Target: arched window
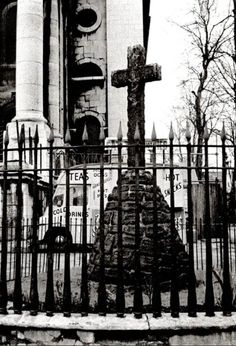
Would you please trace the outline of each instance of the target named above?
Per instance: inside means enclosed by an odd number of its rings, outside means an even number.
[[[84,116],[77,120],[76,121],[76,136],[72,139],[74,139],[74,145],[81,145],[83,144],[82,139],[85,123],[86,124],[88,136],[88,140],[87,144],[90,145],[99,145],[100,143],[99,139],[100,131],[100,123],[99,121],[96,117],[92,116]]]
[[[88,63],[79,64],[75,70],[76,77],[82,77],[80,78],[86,77],[91,78],[95,76],[103,76],[103,74],[100,67],[97,65],[91,62],[86,62]]]
[[[103,73],[100,67],[96,64],[92,62],[85,62],[87,63],[82,63],[78,65],[74,68],[73,74],[72,81],[77,82],[84,83],[88,83],[92,85],[99,85],[102,87],[104,83],[104,78]]]
[[[100,121],[96,117],[92,116],[83,116],[75,121],[75,131],[71,133],[71,144],[74,146],[79,146],[83,145],[83,135],[85,124],[87,129],[88,139],[86,143],[88,145],[87,149],[87,153],[86,160],[91,163],[99,162],[100,158],[101,150],[99,137],[100,133],[100,127],[101,129]],[[76,159],[76,163],[78,164],[83,162],[83,150],[80,146],[75,152],[77,152]]]
[[[15,1],[13,2],[9,2],[6,6],[2,8],[0,15],[1,15],[0,19],[1,43],[1,64],[3,64],[10,65],[15,64],[16,58],[16,19],[17,5]]]

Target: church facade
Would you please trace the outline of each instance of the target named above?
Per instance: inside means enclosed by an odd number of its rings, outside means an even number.
[[[70,131],[72,145],[78,145],[82,143],[82,135],[85,122],[88,130],[89,144],[98,144],[100,127],[104,126],[106,137],[116,137],[120,119],[125,133],[127,128],[127,96],[125,89],[116,89],[111,86],[111,72],[116,69],[125,68],[127,64],[127,47],[138,44],[147,46],[150,18],[149,19],[150,0],[30,0],[1,0],[0,7],[0,143],[2,147],[4,129],[8,126],[10,138],[10,146],[15,147],[17,138],[17,125],[24,124],[26,129],[26,138],[30,128],[33,134],[37,124],[39,130],[40,144],[46,147],[50,129],[53,126],[56,145],[64,145],[66,130]]]

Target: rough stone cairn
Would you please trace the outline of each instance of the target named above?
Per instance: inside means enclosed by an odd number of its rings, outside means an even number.
[[[158,249],[154,250],[153,239],[153,178],[150,172],[144,171],[140,171],[139,182],[139,202],[140,224],[140,236],[141,240],[140,245],[141,267],[142,280],[144,284],[150,282],[152,274],[154,251],[159,251],[158,257],[159,277],[162,289],[168,288],[171,277],[171,270],[173,261],[172,252],[172,246],[174,246],[177,264],[176,266],[179,285],[183,287],[186,283],[186,278],[188,266],[188,256],[185,251],[184,246],[176,229],[174,236],[174,241],[173,245],[170,228],[170,209],[161,192],[160,188],[157,186],[157,197],[158,239]],[[121,181],[122,191],[122,212],[123,250],[124,272],[124,281],[125,285],[134,285],[134,279],[135,222],[135,174],[134,170],[123,172]],[[118,202],[117,187],[115,187],[109,197],[104,216],[105,242],[105,282],[116,284],[118,279],[117,262],[117,255],[118,251],[117,244],[118,214]],[[89,271],[90,280],[99,281],[100,246],[99,243],[99,230],[95,240],[95,245],[90,258]]]

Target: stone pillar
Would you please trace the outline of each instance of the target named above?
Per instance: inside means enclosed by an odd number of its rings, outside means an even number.
[[[43,114],[43,0],[34,0],[28,1],[22,0],[18,0],[17,7],[17,39],[16,62],[16,117],[13,119],[21,122],[34,121],[38,122],[45,121]]]
[[[31,135],[34,135],[36,124],[38,125],[39,139],[39,145],[46,146],[48,145],[49,128],[46,120],[43,115],[43,0],[32,0],[28,1],[22,0],[18,0],[17,5],[17,38],[16,61],[16,115],[8,126],[10,142],[8,147],[13,148],[17,147],[17,120],[19,124],[19,129],[22,124],[25,124],[26,146],[30,127]],[[17,160],[17,152],[12,151],[10,159]],[[43,165],[47,167],[48,160],[45,154]]]
[[[59,22],[60,18],[59,17],[58,0],[52,0],[51,14],[50,31],[50,44],[49,67],[49,115],[50,123],[53,124],[54,129],[55,141],[55,145],[62,145],[62,140],[63,138],[61,130],[60,107],[60,56],[59,33]]]
[[[64,109],[66,101],[65,99],[64,88],[66,88],[67,83],[65,83],[65,79],[67,79],[65,75],[65,59],[64,59],[66,52],[66,46],[65,42],[66,38],[65,28],[66,26],[64,22],[63,13],[63,9],[61,1],[60,0],[59,21],[59,53],[60,67],[59,71],[60,77],[59,83],[60,81],[60,94],[59,98],[60,104],[59,102],[60,111],[59,109],[60,115],[59,113],[60,125],[59,123],[60,129],[60,133],[63,138],[64,130],[64,117],[65,111]]]

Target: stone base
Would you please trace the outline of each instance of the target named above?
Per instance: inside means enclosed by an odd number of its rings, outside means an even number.
[[[235,313],[228,317],[223,316],[222,312],[217,312],[215,317],[206,317],[204,313],[199,313],[197,317],[193,318],[188,317],[187,314],[181,314],[179,318],[173,318],[168,314],[163,314],[161,318],[154,319],[149,313],[145,315],[139,320],[135,319],[132,315],[128,315],[124,318],[119,318],[110,314],[105,317],[101,317],[97,315],[91,315],[84,317],[74,314],[70,318],[64,317],[60,314],[56,314],[52,317],[48,317],[41,313],[36,316],[30,316],[28,312],[25,312],[21,315],[10,314],[6,316],[0,315],[0,344],[4,346],[15,345],[42,345],[63,345],[74,346],[78,345],[95,346],[155,346],[159,345],[172,346],[190,346],[203,345],[207,346],[218,345],[236,345],[236,317]]]
[[[157,189],[157,210],[156,210],[158,222],[157,233],[159,248],[155,250],[159,252],[158,258],[159,278],[163,288],[168,288],[171,278],[173,258],[172,255],[172,248],[174,247],[176,258],[176,264],[178,280],[180,287],[186,286],[186,278],[188,266],[188,256],[185,251],[184,246],[176,229],[174,236],[174,241],[173,245],[170,228],[170,209],[161,192],[159,186]],[[140,235],[141,241],[140,250],[142,278],[145,285],[151,284],[154,257],[153,236],[153,177],[150,172],[140,171],[139,184]],[[122,176],[122,205],[123,249],[124,271],[124,281],[126,285],[134,285],[134,270],[135,226],[135,211],[137,207],[135,204],[135,171],[125,171]],[[105,222],[105,268],[106,282],[116,284],[118,275],[117,270],[117,256],[118,252],[117,243],[118,215],[118,202],[117,187],[115,187],[109,197],[104,216]],[[95,243],[95,248],[91,255],[89,270],[91,280],[99,281],[99,270],[100,258],[99,239],[100,235],[98,231]]]

